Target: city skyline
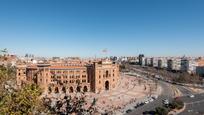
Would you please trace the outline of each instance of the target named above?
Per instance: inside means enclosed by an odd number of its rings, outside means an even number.
[[[157,0],[153,1],[149,0],[145,1],[105,1],[65,1],[57,2],[56,0],[32,1],[21,0],[17,2],[18,1],[0,1],[0,47],[1,49],[6,48],[12,53],[19,55],[25,55],[27,52],[39,56],[51,57],[52,56],[60,56],[64,57],[69,56],[94,57],[109,56],[113,55],[114,56],[136,56],[141,53],[150,56],[203,56],[204,42],[204,22],[203,24],[204,16],[203,12],[204,10],[204,2],[200,0],[196,1],[191,0],[167,1]],[[103,53],[103,49],[107,49],[107,53]]]

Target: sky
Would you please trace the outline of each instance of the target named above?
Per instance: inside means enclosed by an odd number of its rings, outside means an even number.
[[[59,56],[65,57],[67,56],[96,57],[105,56],[136,56],[141,53],[147,56],[181,56],[185,55],[190,56],[204,56],[204,0],[0,0],[0,49],[7,48],[11,54],[24,55],[27,53],[33,54],[36,56],[46,56],[44,57]],[[107,49],[106,53],[101,52],[103,49]]]

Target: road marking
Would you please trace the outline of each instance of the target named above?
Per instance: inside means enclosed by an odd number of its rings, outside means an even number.
[[[199,103],[204,102],[204,98],[203,100],[193,102],[187,103],[185,104],[189,105]]]

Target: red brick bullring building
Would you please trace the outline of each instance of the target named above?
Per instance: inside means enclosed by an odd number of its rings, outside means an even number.
[[[62,92],[66,93],[83,92],[91,92],[100,93],[101,91],[110,90],[114,89],[120,79],[119,71],[119,67],[118,64],[106,60],[106,61],[93,62],[92,64],[80,65],[70,65],[65,63],[63,64],[58,65],[54,64],[43,64],[27,65],[29,66],[23,65],[18,65],[16,74],[17,78],[17,85],[20,86],[25,83],[35,83],[49,92],[61,93]]]

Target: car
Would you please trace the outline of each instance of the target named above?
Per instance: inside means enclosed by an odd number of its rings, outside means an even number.
[[[137,104],[133,107],[136,108],[137,108],[144,105],[144,103],[142,102]]]
[[[143,103],[148,104],[150,102],[147,100]]]
[[[138,105],[141,106],[142,106],[146,103],[143,102]]]
[[[155,99],[151,98],[150,97],[149,102],[153,102],[154,100]]]
[[[140,106],[137,105],[133,107],[135,108],[136,109]]]
[[[156,100],[158,97],[159,96],[156,95],[152,96],[152,99]]]
[[[134,107],[135,109],[139,107],[140,107],[140,103],[136,104]]]
[[[188,96],[191,98],[193,98],[196,97],[192,94]]]
[[[169,100],[168,99],[164,99],[163,102],[163,104],[168,105],[169,104]]]
[[[125,112],[128,113],[133,112],[131,111],[133,110],[129,109]]]

